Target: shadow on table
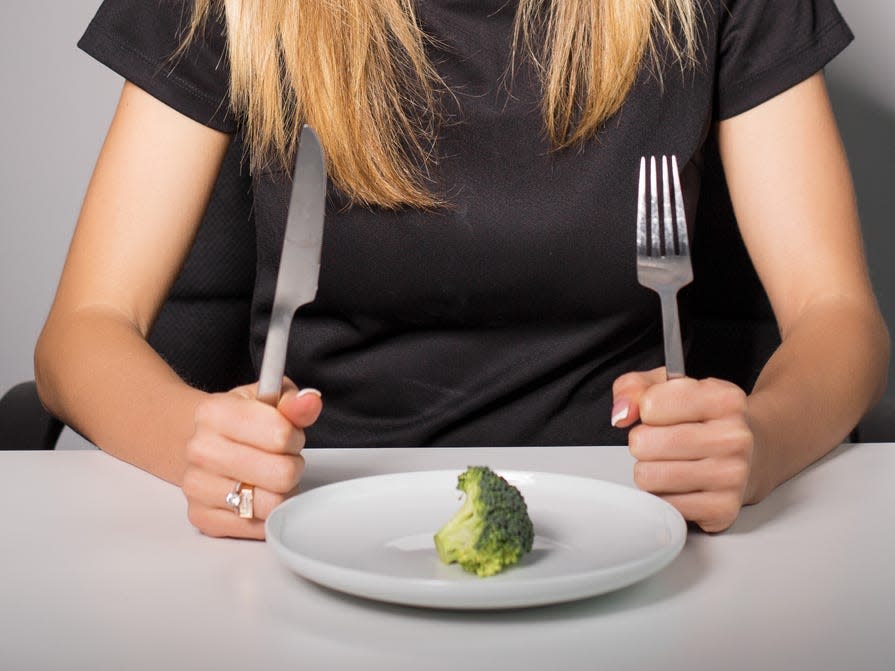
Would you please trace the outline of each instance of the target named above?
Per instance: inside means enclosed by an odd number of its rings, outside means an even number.
[[[330,644],[352,648],[356,652],[373,651],[398,655],[413,641],[412,649],[429,651],[433,658],[446,663],[461,655],[499,655],[501,650],[514,650],[514,658],[531,658],[532,667],[556,662],[546,651],[582,648],[580,637],[584,635],[591,637],[584,646],[596,655],[595,660],[610,664],[614,660],[598,659],[601,651],[618,647],[603,646],[606,641],[623,640],[635,642],[642,639],[643,613],[650,612],[646,621],[662,625],[654,634],[669,643],[681,636],[693,641],[685,616],[675,603],[678,597],[699,589],[712,570],[708,557],[713,543],[724,543],[728,536],[760,531],[764,525],[777,526],[800,508],[806,497],[813,496],[810,486],[802,486],[802,479],[811,477],[815,470],[846,456],[854,446],[843,445],[803,471],[778,489],[762,503],[745,510],[734,528],[716,537],[692,529],[680,555],[658,574],[628,587],[600,596],[569,603],[515,610],[459,612],[386,604],[355,597],[313,585],[293,575],[301,590],[313,592],[313,609],[287,600],[280,601],[277,619]],[[365,622],[364,628],[355,627],[346,635],[345,621]],[[503,630],[512,631],[512,636],[501,636]]]
[[[577,630],[576,621],[611,616],[607,621],[617,624],[616,615],[644,608],[651,608],[693,588],[708,569],[704,554],[704,542],[688,542],[675,560],[658,574],[627,587],[604,595],[569,603],[513,610],[477,611],[457,611],[430,609],[382,603],[348,595],[309,583],[295,575],[293,579],[302,583],[302,589],[319,593],[313,612],[297,607],[281,615],[298,628],[312,631],[314,635],[344,645],[386,652],[401,650],[412,636],[414,649],[425,649],[441,659],[452,658],[462,650],[464,655],[497,654],[502,646],[511,646],[536,657],[554,646],[573,645]],[[346,618],[376,624],[352,631],[350,641],[344,638]],[[495,626],[514,628],[514,637],[495,637]]]
[[[807,467],[781,485],[762,501],[757,504],[744,507],[734,525],[722,534],[727,535],[738,535],[751,533],[773,522],[778,522],[783,519],[797,508],[805,495],[802,491],[799,482],[818,468],[843,456],[848,450],[856,448],[851,444],[844,444]],[[815,492],[811,496],[821,495]]]

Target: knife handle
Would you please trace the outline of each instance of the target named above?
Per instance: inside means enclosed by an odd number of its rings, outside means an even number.
[[[284,373],[289,334],[294,313],[287,311],[275,311],[272,315],[265,343],[265,347],[262,360],[257,399],[269,405],[276,407],[279,400],[282,388],[282,380]]]

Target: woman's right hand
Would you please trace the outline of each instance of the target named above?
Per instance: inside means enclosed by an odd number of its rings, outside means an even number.
[[[301,452],[305,443],[305,429],[314,423],[322,410],[322,401],[318,390],[307,388],[299,391],[291,381],[284,379],[282,396],[276,408],[256,400],[257,383],[236,388],[228,392],[208,395],[197,407],[195,414],[195,432],[187,443],[186,454],[187,463],[181,486],[188,503],[188,516],[191,523],[208,536],[264,539],[264,522],[275,506],[296,493],[304,468]],[[240,482],[254,485],[254,519],[242,519],[226,501],[227,494]]]

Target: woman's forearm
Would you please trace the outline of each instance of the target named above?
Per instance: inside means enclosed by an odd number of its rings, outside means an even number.
[[[194,408],[205,395],[185,385],[144,340],[186,257],[200,225],[231,138],[186,117],[127,81],[89,185],[52,308],[35,350],[35,373],[39,394],[48,409],[106,451],[179,485],[184,469],[185,445],[193,430]]]
[[[180,484],[185,464],[184,455],[185,446],[194,429],[194,409],[205,394],[186,385],[148,344],[137,328],[123,316],[105,308],[86,308],[66,315],[51,315],[41,335],[35,353],[36,382],[41,399],[50,411],[105,451],[171,482]]]
[[[761,373],[748,400],[748,414],[756,440],[752,476],[746,495],[747,504],[759,501],[778,485],[821,457],[841,442],[880,397],[885,389],[889,356],[889,337],[884,321],[874,305],[843,299],[828,299],[807,309],[784,336],[782,344]]]

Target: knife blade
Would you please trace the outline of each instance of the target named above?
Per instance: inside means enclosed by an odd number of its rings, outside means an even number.
[[[279,400],[285,365],[289,334],[294,314],[299,307],[314,300],[317,291],[323,235],[326,183],[325,160],[322,146],[316,133],[310,126],[304,125],[300,135],[284,237],[271,316],[263,354],[257,398],[268,405],[276,406]]]

